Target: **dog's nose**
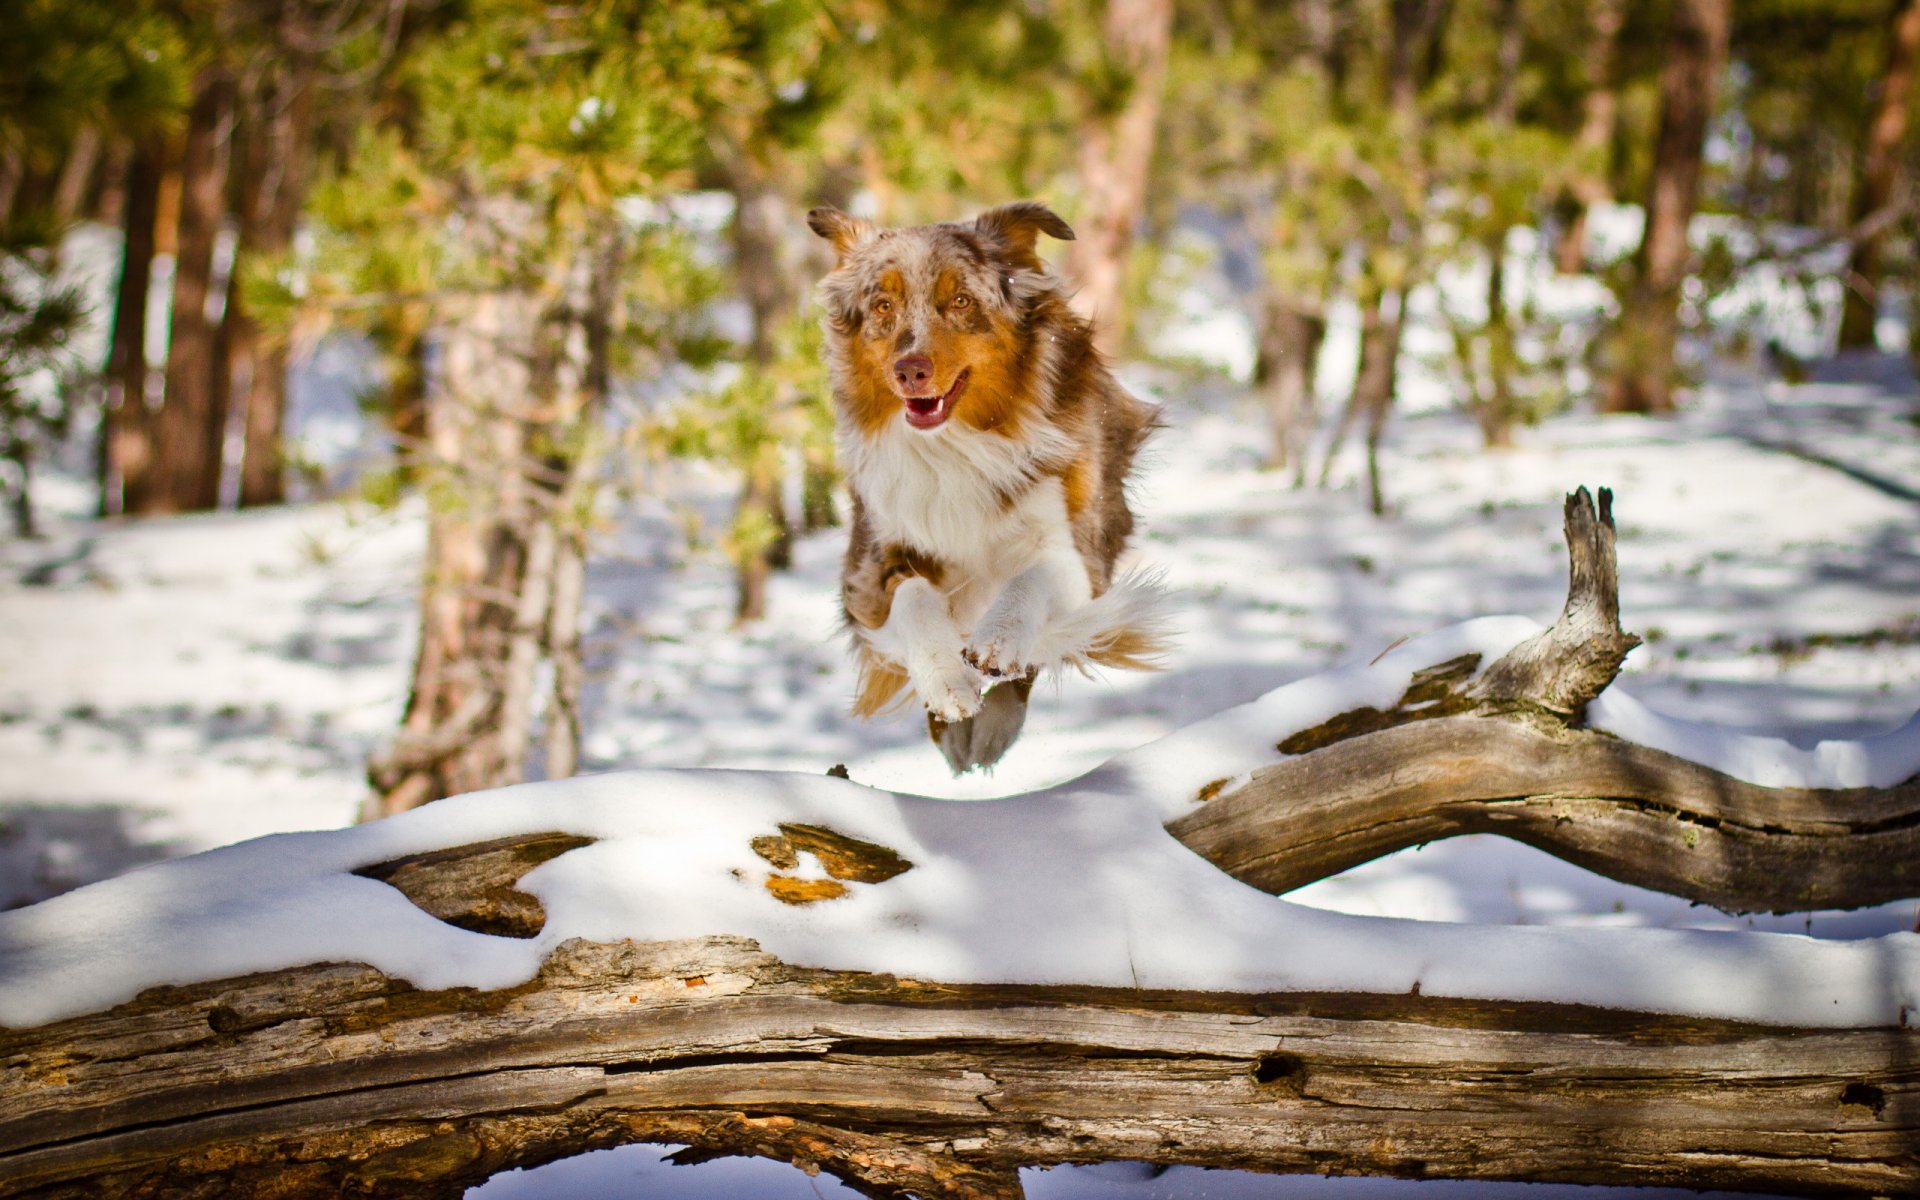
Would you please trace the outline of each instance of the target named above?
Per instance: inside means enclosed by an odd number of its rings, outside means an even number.
[[[894,377],[897,384],[904,389],[914,389],[926,386],[932,378],[933,365],[928,357],[917,355],[899,358],[893,366]]]

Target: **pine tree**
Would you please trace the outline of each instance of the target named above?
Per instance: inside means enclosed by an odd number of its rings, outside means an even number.
[[[460,791],[518,781],[528,771],[542,659],[553,662],[553,686],[544,703],[548,775],[570,774],[577,760],[582,678],[578,631],[584,561],[608,439],[606,411],[620,355],[643,353],[649,313],[630,302],[649,270],[672,266],[677,247],[670,228],[628,219],[634,202],[665,197],[690,179],[705,122],[724,102],[751,5],[592,3],[531,7],[508,0],[473,0],[445,28],[419,40],[405,71],[414,123],[405,138],[388,129],[364,136],[350,174],[329,185],[319,210],[333,220],[322,260],[351,269],[309,276],[309,307],[343,302],[417,305],[437,347],[438,369],[425,380],[425,440],[414,460],[430,505],[429,553],[422,599],[422,632],[407,709],[398,739],[370,763],[371,814],[392,812]]]

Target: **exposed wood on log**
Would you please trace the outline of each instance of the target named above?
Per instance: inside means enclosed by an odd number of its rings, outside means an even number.
[[[852,1178],[871,1194],[1010,1198],[1018,1164],[1125,1159],[1251,1169],[1736,1188],[1806,1195],[1889,1195],[1920,1188],[1920,1031],[1797,1032],[1544,1005],[1494,1005],[1412,996],[1233,995],[1064,987],[959,987],[870,975],[794,969],[736,938],[648,945],[564,944],[531,985],[494,992],[418,992],[363,967],[336,964],[147,994],[112,1012],[0,1035],[7,1107],[0,1121],[0,1195],[116,1197],[162,1188],[182,1194],[448,1196],[498,1170],[642,1138],[790,1159]]]
[[[537,898],[516,888],[525,872],[569,850],[590,844],[592,839],[567,834],[551,833],[499,839],[376,865],[355,873],[394,886],[419,908],[437,918],[464,929],[501,936],[531,938],[542,929],[547,915]]]
[[[1600,874],[1735,912],[1853,908],[1920,894],[1920,782],[1884,789],[1821,790],[1759,787],[1650,748],[1589,731],[1542,732],[1519,722],[1472,716],[1453,716],[1387,728],[1335,743],[1265,769],[1168,826],[1173,835],[1231,875],[1277,895],[1403,848],[1466,833],[1495,833],[1522,841]]]

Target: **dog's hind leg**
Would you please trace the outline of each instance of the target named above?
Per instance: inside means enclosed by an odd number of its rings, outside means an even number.
[[[1023,726],[1035,675],[1030,673],[1023,677],[1001,681],[986,691],[979,711],[971,717],[950,723],[929,712],[929,733],[956,775],[997,763],[1017,738]]]

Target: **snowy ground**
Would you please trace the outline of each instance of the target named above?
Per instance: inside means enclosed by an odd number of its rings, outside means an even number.
[[[1464,418],[1441,410],[1400,415],[1389,437],[1389,516],[1367,515],[1354,460],[1341,464],[1333,491],[1299,490],[1257,467],[1267,441],[1258,409],[1222,378],[1139,371],[1130,381],[1166,402],[1168,421],[1141,482],[1139,564],[1163,569],[1180,596],[1182,641],[1166,673],[1072,681],[1037,696],[1025,736],[994,775],[952,780],[910,716],[861,725],[843,715],[851,682],[833,626],[838,534],[803,541],[795,571],[775,581],[769,620],[742,631],[730,628],[731,582],[715,551],[686,537],[688,507],[714,518],[725,508],[726,480],[693,470],[675,473],[680,506],[637,504],[608,522],[588,610],[596,674],[587,717],[587,769],[721,765],[819,771],[843,761],[857,781],[922,794],[982,797],[1058,782],[1174,729],[1330,666],[1368,661],[1391,643],[1476,615],[1515,612],[1550,621],[1565,592],[1559,498],[1579,483],[1616,489],[1624,624],[1646,637],[1618,686],[1667,713],[1809,741],[1894,727],[1920,708],[1920,397],[1901,359],[1868,358],[1830,364],[1800,387],[1726,367],[1677,419],[1566,417],[1524,434],[1519,450],[1484,456]],[[314,503],[289,510],[132,523],[55,519],[45,540],[0,543],[0,908],[28,903],[142,864],[277,830],[341,827],[358,810],[364,757],[394,725],[405,693],[421,513]],[[1912,902],[1855,913],[1736,918],[1598,878],[1528,848],[1472,837],[1396,855],[1294,893],[1292,900],[1347,912],[1452,922],[1778,929],[1856,939],[1920,926]],[[1033,1196],[1374,1196],[1413,1188],[1369,1181],[1263,1180],[1190,1171],[1151,1179],[1112,1174],[1029,1172]],[[502,1177],[485,1196],[630,1194],[653,1150],[632,1148],[546,1169],[602,1172],[601,1176]],[[831,1181],[791,1173],[729,1185],[716,1166],[671,1171],[650,1195],[839,1195]],[[1510,1195],[1551,1200],[1594,1194],[1588,1189],[1515,1188]],[[76,509],[85,497],[54,479],[47,498]],[[1501,1196],[1506,1190],[1475,1185],[1451,1194]]]

